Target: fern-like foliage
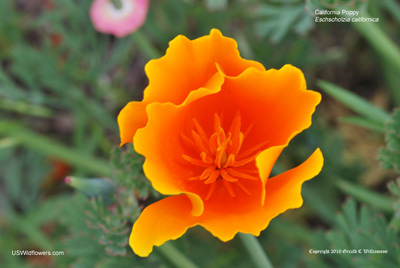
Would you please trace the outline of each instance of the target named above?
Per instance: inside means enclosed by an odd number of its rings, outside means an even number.
[[[145,177],[142,170],[143,158],[136,153],[131,145],[124,148],[115,148],[111,153],[111,163],[114,169],[113,178],[109,179],[87,179],[71,178],[70,185],[86,195],[86,197],[77,195],[75,199],[76,204],[66,209],[64,221],[65,225],[69,227],[69,231],[72,235],[68,237],[65,244],[70,256],[74,258],[73,268],[84,267],[116,267],[131,267],[139,264],[143,267],[158,267],[156,263],[151,261],[145,264],[139,258],[135,257],[128,245],[129,234],[134,222],[150,197],[155,199],[159,196],[152,188],[150,183]]]
[[[390,120],[387,123],[385,127],[385,141],[386,145],[380,149],[378,157],[380,161],[382,166],[387,169],[394,169],[396,173],[400,173],[400,109],[396,109],[391,116]]]
[[[304,35],[314,28],[315,24],[314,20],[315,16],[315,9],[323,10],[358,9],[363,5],[365,5],[365,1],[361,0],[308,0],[304,1],[298,0],[272,0],[265,3],[257,4],[252,15],[256,17],[255,30],[259,36],[266,37],[272,42],[279,43],[288,35],[292,33],[300,35]]]
[[[380,214],[365,206],[358,209],[355,201],[351,199],[342,206],[342,212],[336,215],[335,228],[327,234],[327,238],[330,244],[331,249],[339,251],[334,256],[336,261],[342,267],[384,268],[391,268],[400,267],[400,247],[399,245],[400,233],[389,225],[384,215]]]
[[[292,31],[298,34],[305,34],[314,26],[313,18],[306,8],[306,4],[302,1],[290,0],[292,1],[285,1],[265,3],[257,5],[254,13],[258,20],[255,25],[255,29],[257,34],[263,37],[268,37],[272,42],[279,43]]]

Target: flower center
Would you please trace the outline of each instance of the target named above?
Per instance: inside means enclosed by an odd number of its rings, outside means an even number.
[[[225,188],[232,197],[236,196],[232,185],[234,184],[247,194],[251,196],[251,192],[242,184],[243,180],[259,180],[259,176],[258,171],[254,165],[249,168],[248,164],[254,161],[259,152],[268,142],[262,143],[244,151],[242,150],[242,145],[245,138],[252,128],[251,126],[243,133],[241,130],[241,117],[238,112],[233,119],[228,131],[226,132],[221,125],[221,117],[217,114],[214,115],[213,133],[209,136],[205,132],[197,120],[193,118],[194,128],[191,133],[191,137],[181,134],[183,141],[195,149],[199,153],[197,158],[182,154],[183,159],[196,166],[203,167],[204,171],[199,175],[188,179],[191,181],[199,180],[210,186],[210,188],[205,199],[208,200],[214,191],[217,181],[222,181]]]
[[[130,15],[131,15],[135,7],[135,5],[133,1],[127,0],[111,0],[110,3],[109,1],[105,7],[106,14],[107,13],[112,19],[117,20],[121,20]]]

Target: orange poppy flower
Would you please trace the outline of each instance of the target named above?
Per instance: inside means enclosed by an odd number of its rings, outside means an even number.
[[[181,35],[172,40],[164,57],[149,62],[145,68],[149,81],[142,102],[130,102],[120,113],[118,119],[122,144],[133,142],[136,151],[146,157],[143,167],[145,174],[156,190],[165,195],[172,195],[145,208],[133,227],[129,244],[137,255],[146,256],[151,252],[154,245],[159,246],[168,240],[180,238],[190,226],[200,225],[224,242],[230,240],[239,232],[257,235],[268,226],[270,220],[288,209],[302,206],[301,183],[319,174],[323,164],[323,156],[318,148],[302,165],[269,179],[272,167],[282,151],[296,134],[310,126],[312,114],[321,98],[320,94],[307,89],[304,77],[300,70],[288,64],[279,70],[265,70],[260,63],[242,59],[239,55],[235,40],[223,36],[218,30],[212,29],[210,35],[191,41]]]

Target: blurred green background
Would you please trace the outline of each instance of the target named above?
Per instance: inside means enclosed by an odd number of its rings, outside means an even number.
[[[121,39],[96,32],[88,16],[91,0],[1,0],[0,6],[0,262],[2,267],[183,267],[171,261],[171,248],[156,250],[147,258],[137,258],[126,244],[130,229],[141,208],[159,198],[139,171],[143,159],[135,154],[129,145],[119,148],[119,136],[116,116],[128,101],[141,99],[147,83],[144,66],[148,60],[162,56],[173,38],[181,33],[191,39],[209,34],[211,28],[219,28],[224,35],[236,39],[242,57],[259,61],[267,68],[279,68],[289,63],[303,70],[309,88],[323,93],[322,101],[314,115],[312,127],[296,137],[285,151],[274,168],[275,173],[291,168],[305,160],[319,146],[324,154],[325,164],[320,175],[303,186],[304,205],[301,209],[289,211],[275,219],[259,238],[275,267],[400,267],[400,184],[393,182],[399,173],[400,137],[400,112],[394,109],[400,105],[400,3],[394,0],[345,1],[332,0],[288,1],[242,0],[151,0],[146,23],[136,32]],[[239,240],[223,243],[201,228],[193,228],[176,241],[168,242],[199,267],[254,267]],[[380,18],[378,23],[315,23],[315,9],[339,11],[343,8],[359,10],[362,16]],[[110,178],[117,186],[117,194],[123,198],[116,209],[109,209],[108,204],[96,198],[103,188],[111,191],[107,180],[91,180],[87,186],[80,178],[106,178]],[[367,249],[388,250],[388,254],[310,254],[309,249]],[[16,256],[15,250],[64,251],[62,256]],[[76,191],[64,183],[64,178],[71,175],[78,178],[72,184]]]

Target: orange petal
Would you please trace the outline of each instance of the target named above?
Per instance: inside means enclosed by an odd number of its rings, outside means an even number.
[[[129,143],[133,142],[133,137],[137,129],[145,126],[147,122],[147,116],[145,111],[146,103],[133,101],[128,103],[120,112],[117,119],[119,127],[120,133],[120,142],[121,140],[120,146],[124,145],[125,143]]]
[[[318,175],[322,168],[324,159],[320,149],[317,149],[307,160],[297,167],[269,179],[266,184],[266,197],[264,209],[270,219],[287,210],[288,209],[297,208],[301,206],[303,202],[301,194],[301,187],[304,181],[308,180]]]
[[[152,182],[153,188],[165,195],[175,195],[184,192],[193,192],[205,198],[209,191],[209,187],[201,181],[188,180],[191,178],[195,178],[203,173],[205,168],[200,165],[193,164],[186,159],[196,158],[200,161],[197,151],[193,150],[192,146],[188,146],[182,136],[192,131],[193,123],[194,118],[208,135],[213,132],[213,120],[214,114],[223,111],[228,119],[224,120],[225,128],[229,127],[232,117],[236,114],[237,110],[229,101],[225,102],[226,95],[218,93],[202,97],[188,104],[175,105],[170,103],[153,103],[147,106],[147,112],[149,116],[149,120],[146,126],[138,130],[135,136],[134,141],[135,150],[146,158],[143,168],[145,175]],[[243,186],[247,189],[258,188],[254,191],[262,190],[264,185],[260,180],[256,182],[243,181]],[[247,163],[243,168],[250,170],[258,170],[253,160],[253,163]],[[250,138],[244,144],[252,142]],[[258,200],[261,204],[261,195]]]
[[[118,118],[118,123],[120,131],[121,146],[127,143],[133,142],[133,137],[136,133],[139,128],[143,128],[147,124],[148,116],[146,113],[147,102],[144,101],[140,102],[133,101],[128,103],[120,112]],[[185,105],[191,102],[208,94],[212,94],[220,91],[222,83],[225,81],[223,77],[220,73],[216,73],[205,83],[204,87],[191,91],[182,105]]]
[[[196,194],[185,192],[183,193],[188,197],[191,202],[192,206],[191,214],[196,217],[201,215],[204,211],[204,204],[202,199]]]
[[[237,49],[236,41],[230,38],[222,36],[219,30],[213,29],[209,36],[204,36],[192,41],[183,36],[179,36],[170,42],[170,45],[164,57],[148,62],[145,68],[146,73],[149,79],[149,84],[144,93],[144,98],[142,102],[130,102],[121,112],[118,118],[118,122],[120,129],[121,145],[132,141],[133,137],[138,129],[145,126],[148,118],[145,110],[147,105],[154,102],[159,102],[163,103],[168,102],[179,105],[185,101],[188,97],[192,98],[188,102],[192,101],[200,95],[204,96],[210,90],[209,94],[213,93],[224,82],[224,77],[217,71],[217,64],[221,67],[228,76],[237,76],[250,67],[260,70],[265,70],[263,66],[258,62],[246,60],[241,58]]]
[[[264,186],[269,177],[270,174],[275,163],[282,151],[286,146],[287,145],[282,145],[280,146],[274,146],[267,149],[263,151],[257,156],[256,160],[256,164],[258,168],[260,176],[262,180]],[[263,187],[263,191],[261,197],[261,205],[264,205],[265,197],[265,187]]]
[[[184,195],[178,195],[169,197],[150,205],[144,209],[140,216],[134,224],[132,230],[129,241],[129,243],[135,253],[140,256],[145,257],[150,254],[154,245],[159,246],[165,242],[172,239],[173,240],[178,238],[184,234],[188,228],[196,225],[195,217],[193,217],[191,213],[192,207],[190,200]]]
[[[250,131],[249,138],[253,143],[248,146],[253,146],[269,140],[268,146],[273,146],[286,145],[294,135],[309,127],[311,123],[311,118],[316,106],[321,101],[321,94],[307,89],[303,73],[298,69],[290,65],[286,65],[279,70],[272,69],[263,72],[253,68],[250,68],[237,77],[227,77],[223,86],[221,92],[226,92],[226,98],[241,111],[243,120],[254,124],[254,128]]]
[[[265,222],[262,214],[262,209],[260,199],[260,193],[246,188],[246,191],[249,190],[250,196],[245,192],[239,189],[234,192],[236,196],[229,199],[225,198],[222,203],[212,202],[214,197],[218,193],[214,192],[209,201],[205,201],[205,207],[204,212],[198,219],[198,224],[202,226],[216,237],[225,242],[232,239],[238,232],[258,234],[267,226],[263,227]],[[236,185],[233,182],[232,185]]]
[[[154,189],[163,194],[168,195],[174,195],[189,191],[186,186],[189,184],[194,186],[198,184],[189,180],[189,178],[198,176],[204,171],[204,167],[195,166],[183,158],[188,152],[185,148],[181,135],[187,126],[188,122],[192,122],[193,118],[188,115],[184,106],[179,107],[170,103],[160,104],[162,103],[153,103],[147,106],[147,112],[149,116],[149,120],[146,127],[139,129],[134,138],[134,144],[135,150],[146,158],[143,168],[145,175],[152,183]]]
[[[199,217],[199,225],[203,226],[215,236],[223,241],[227,241],[231,239],[239,232],[246,233],[250,233],[257,236],[267,227],[271,219],[288,209],[300,207],[302,205],[301,186],[303,182],[312,178],[320,172],[323,164],[323,156],[318,148],[306,161],[299,166],[268,180],[266,186],[266,198],[265,205],[261,206],[258,198],[248,198],[247,209],[241,208],[236,209],[229,207],[224,210],[218,210],[208,207],[207,201],[205,204],[204,214]]]
[[[204,86],[214,74],[218,72],[216,65],[217,62],[225,72],[231,76],[236,76],[240,74],[249,67],[253,67],[264,71],[262,64],[254,61],[245,60],[240,57],[235,40],[227,37],[222,36],[221,32],[216,29],[212,29],[209,35],[191,41],[184,36],[178,36],[170,42],[169,47],[165,56],[157,60],[152,60],[144,67],[149,79],[149,84],[144,93],[144,101],[149,102],[157,101],[162,102],[170,101],[175,104],[179,104],[183,102],[190,92]],[[174,90],[172,95],[170,90],[165,89]]]

